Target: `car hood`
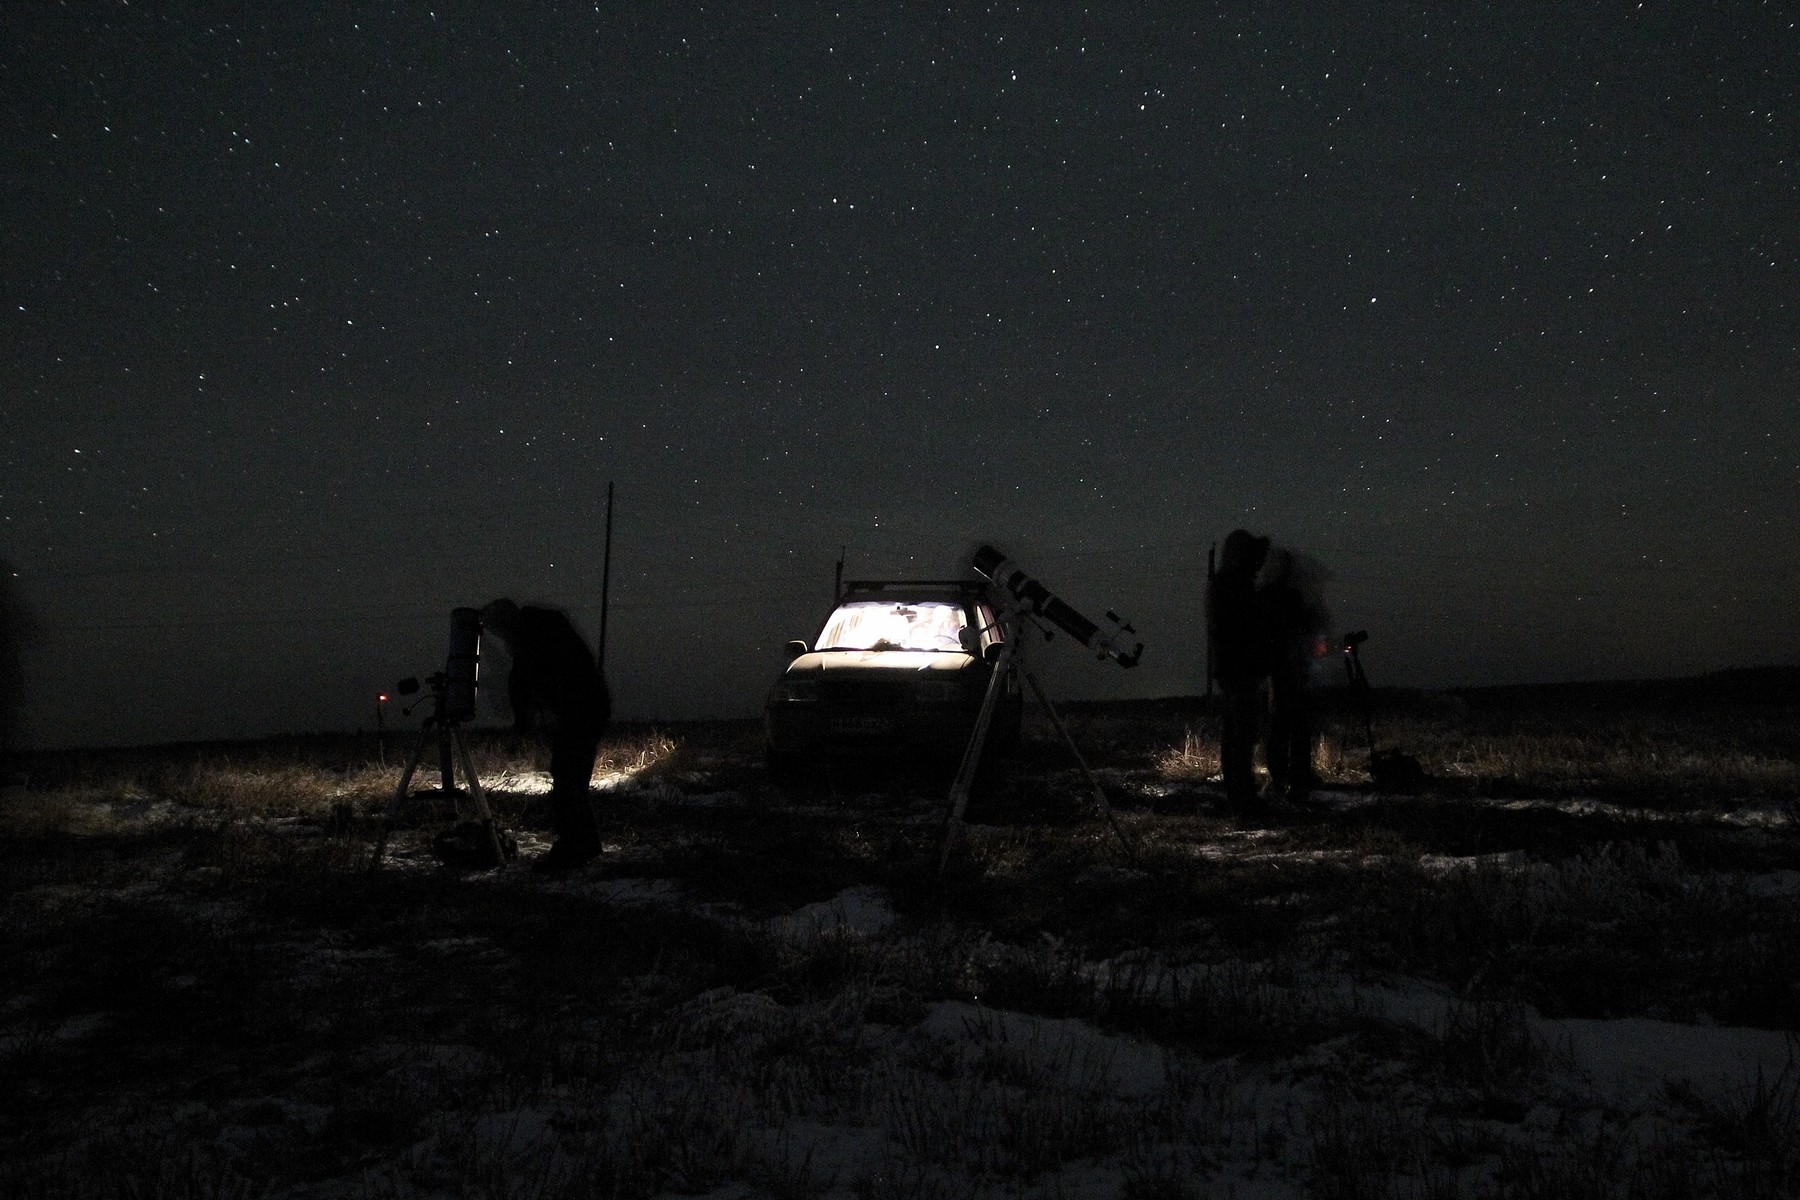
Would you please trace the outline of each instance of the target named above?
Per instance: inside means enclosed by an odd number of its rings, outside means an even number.
[[[889,677],[896,673],[938,672],[953,673],[971,669],[977,660],[969,654],[954,651],[835,650],[807,653],[794,659],[785,674],[817,673],[825,676],[854,675]]]

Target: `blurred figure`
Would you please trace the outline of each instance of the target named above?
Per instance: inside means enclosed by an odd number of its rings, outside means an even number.
[[[481,610],[482,627],[497,636],[508,648],[512,662],[506,686],[516,730],[548,742],[551,754],[551,818],[555,839],[550,850],[532,865],[538,871],[568,870],[592,860],[600,851],[599,833],[588,795],[599,739],[610,716],[610,695],[589,646],[563,613],[549,608],[517,605],[509,599],[497,599]]]
[[[1278,547],[1268,554],[1256,596],[1269,680],[1269,723],[1263,751],[1269,775],[1268,798],[1305,802],[1318,781],[1314,768],[1315,725],[1311,692],[1313,664],[1323,653],[1329,618],[1321,593],[1329,573],[1313,559]]]
[[[1266,643],[1257,603],[1256,578],[1271,548],[1269,539],[1236,528],[1225,539],[1216,570],[1209,583],[1207,602],[1208,629],[1213,650],[1212,673],[1220,688],[1223,707],[1220,757],[1227,802],[1235,809],[1248,812],[1258,804],[1254,773],[1254,755],[1261,709],[1262,680],[1268,674]]]

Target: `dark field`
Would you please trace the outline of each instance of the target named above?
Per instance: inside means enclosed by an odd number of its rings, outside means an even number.
[[[427,847],[452,814],[441,797],[409,801],[381,870],[369,871],[373,840],[412,737],[343,737],[29,756],[0,805],[0,1071],[0,1194],[23,1197],[474,1196],[1793,1196],[1800,1185],[1800,692],[1794,672],[1757,672],[1685,682],[1378,697],[1376,740],[1417,756],[1428,777],[1416,795],[1371,786],[1359,709],[1333,711],[1318,759],[1328,782],[1319,804],[1242,822],[1218,802],[1215,730],[1203,700],[1067,707],[1064,714],[1112,809],[1108,822],[1048,722],[1029,711],[1024,750],[983,776],[946,870],[938,872],[948,772],[836,764],[788,789],[768,785],[754,722],[615,729],[595,783],[608,850],[591,868],[561,877],[445,869]],[[545,844],[542,763],[505,735],[475,733],[478,774],[527,859]]]

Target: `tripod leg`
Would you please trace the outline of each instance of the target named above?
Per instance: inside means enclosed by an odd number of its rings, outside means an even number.
[[[1097,779],[1083,757],[1074,739],[1060,718],[1040,682],[1028,668],[1021,668],[1025,678],[1071,752],[1089,786],[1097,808],[1108,822],[1130,860],[1136,861],[1135,848],[1116,818]]]
[[[999,660],[995,663],[977,720],[949,795],[950,804],[940,854],[938,873],[942,873],[947,864],[951,849],[962,824],[974,776],[978,767],[1000,693],[1003,689],[1007,672],[1011,669],[1016,640],[1010,636],[1003,644]]]
[[[1372,699],[1370,687],[1355,647],[1351,647],[1347,664],[1351,672],[1352,689],[1361,697],[1368,752],[1372,763],[1375,755],[1375,746],[1372,729]]]
[[[477,814],[492,849],[496,868],[505,864],[506,857],[494,817],[474,768],[472,758],[463,739],[453,724],[450,735],[476,808]]]
[[[421,762],[429,740],[429,731],[423,731],[404,770],[391,800],[377,839],[370,867],[371,873],[378,869],[384,857],[385,849],[393,823],[407,795],[411,780]]]
[[[455,742],[453,725],[450,721],[439,719],[438,752],[442,792],[447,796],[453,796],[455,789],[455,766],[453,749]]]

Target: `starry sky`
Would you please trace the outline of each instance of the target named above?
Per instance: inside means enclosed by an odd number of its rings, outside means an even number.
[[[558,604],[598,634],[608,483],[615,488],[606,665],[622,718],[754,715],[788,640],[817,631],[840,556],[850,577],[965,575],[969,549],[990,540],[1080,611],[1128,614],[1148,646],[1135,672],[1094,660],[1063,639],[1031,652],[1053,696],[1155,696],[1204,692],[1203,591],[1208,547],[1243,525],[1325,562],[1335,627],[1371,631],[1362,656],[1373,683],[1418,686],[1665,676],[1800,660],[1800,26],[1784,3],[1125,4],[14,4],[0,20],[4,221],[0,223],[0,547],[13,597],[29,607],[22,741],[48,747],[372,727],[378,689],[442,665],[450,609],[503,595]]]

